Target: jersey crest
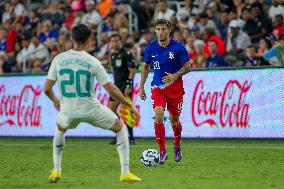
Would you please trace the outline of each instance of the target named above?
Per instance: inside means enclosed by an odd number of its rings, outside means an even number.
[[[174,53],[173,52],[169,52],[169,59],[174,59]]]

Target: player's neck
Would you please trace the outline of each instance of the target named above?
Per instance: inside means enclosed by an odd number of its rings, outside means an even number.
[[[75,48],[74,46],[73,50],[78,51],[87,51],[88,48],[87,45],[75,45]]]
[[[169,44],[170,43],[170,39],[167,39],[167,40],[160,42],[162,41],[158,41],[159,45],[162,47],[167,47]]]

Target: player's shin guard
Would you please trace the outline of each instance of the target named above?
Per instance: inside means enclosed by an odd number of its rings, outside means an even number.
[[[172,126],[174,134],[174,145],[176,146],[180,146],[181,142],[181,138],[182,126],[180,122],[179,122],[177,127],[174,127]]]
[[[156,139],[158,143],[160,150],[160,152],[166,152],[165,143],[165,128],[163,123],[159,124],[155,123],[155,131]]]
[[[53,158],[54,166],[54,170],[59,171],[61,171],[61,164],[63,148],[65,144],[65,139],[64,132],[60,131],[57,127],[55,130],[55,134],[53,140]]]
[[[128,132],[126,126],[123,126],[121,130],[118,132],[117,133],[117,151],[119,155],[121,167],[121,173],[124,174],[129,174],[129,145]]]

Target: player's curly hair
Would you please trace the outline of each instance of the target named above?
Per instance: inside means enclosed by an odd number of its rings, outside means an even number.
[[[165,19],[157,19],[155,23],[154,22],[154,27],[158,26],[159,25],[163,25],[167,26],[167,27],[170,31],[172,29],[172,25],[170,21]]]

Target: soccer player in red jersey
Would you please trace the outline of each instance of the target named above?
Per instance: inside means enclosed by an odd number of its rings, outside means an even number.
[[[153,106],[155,114],[155,135],[160,148],[160,164],[164,164],[168,157],[165,145],[165,129],[163,121],[164,119],[164,112],[166,107],[170,114],[170,120],[174,133],[174,158],[177,163],[182,159],[181,148],[181,136],[182,126],[179,119],[182,108],[183,98],[184,92],[182,76],[190,71],[189,57],[184,45],[180,42],[170,38],[171,24],[168,20],[163,19],[159,19],[154,23],[157,39],[147,44],[144,53],[144,61],[145,63],[141,75],[140,91],[139,95],[142,100],[146,100],[146,94],[144,88],[144,86],[151,67],[154,73],[153,79],[151,83],[152,89],[152,94]]]

